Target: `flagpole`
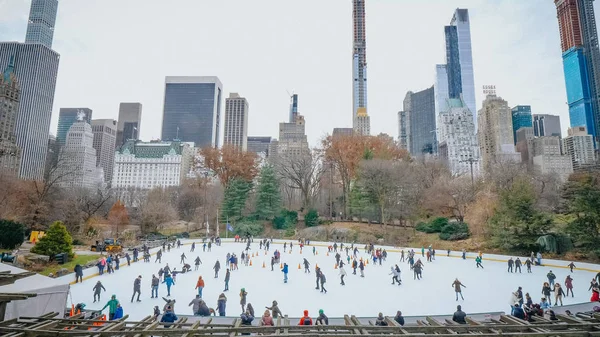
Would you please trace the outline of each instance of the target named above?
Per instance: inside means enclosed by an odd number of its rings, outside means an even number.
[[[218,207],[216,213],[217,211],[216,227],[216,237],[219,237],[219,218]]]
[[[227,223],[226,228],[227,226],[226,231],[226,239],[228,238],[228,234],[229,228],[227,228],[231,225],[229,225],[228,216],[226,218]]]

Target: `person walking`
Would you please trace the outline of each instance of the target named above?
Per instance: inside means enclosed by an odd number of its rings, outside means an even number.
[[[559,305],[558,304],[560,301],[560,305],[563,306],[563,302],[562,299],[565,295],[564,291],[559,283],[556,283],[554,286],[555,300],[555,305]]]
[[[226,269],[225,282],[225,287],[224,291],[228,291],[229,289],[230,274],[230,270],[228,269]]]
[[[570,291],[572,297],[574,297],[573,290],[573,283],[572,285],[573,277],[572,279],[570,275],[568,275],[565,280],[565,286],[567,290],[566,293],[566,297],[568,297]]]
[[[141,289],[141,283],[142,277],[140,274],[134,281],[134,286],[132,298],[131,297],[131,301],[132,303],[137,292],[137,302],[142,302],[140,301]]]
[[[288,281],[288,267],[287,263],[284,263],[282,270],[282,271],[284,274],[284,283],[287,283]]]
[[[220,262],[217,260],[213,268],[215,272],[215,278],[218,278],[218,273],[220,269]]]
[[[464,298],[462,294],[461,287],[467,288],[466,287],[466,286],[461,283],[457,277],[452,284],[453,288],[454,286],[456,297],[456,301],[458,301],[458,297],[460,293],[460,296],[463,301],[464,299]]]
[[[218,298],[217,306],[217,310],[219,314],[219,316],[226,316],[226,305],[227,299],[224,293],[221,293]]]
[[[205,283],[202,277],[203,276],[199,276],[195,289],[199,290],[198,291],[198,295],[201,299],[202,297],[202,292],[205,285]]]
[[[345,285],[344,278],[347,274],[343,266],[342,265],[339,269],[339,272],[341,283],[339,284],[344,285]]]
[[[102,284],[101,281],[97,281],[97,282],[93,288],[94,294],[94,299],[93,303],[97,302],[95,301],[100,301],[100,298],[101,290],[107,291],[106,290]],[[97,300],[96,298],[97,296]]]
[[[116,310],[117,306],[121,303],[116,299],[116,295],[113,294],[110,299],[100,311],[102,311],[106,308],[108,307],[109,309],[109,320],[113,320],[115,315]]]
[[[159,277],[158,279],[153,273],[151,283],[151,298],[158,298],[158,289],[160,281]]]
[[[482,265],[482,258],[481,256],[477,256],[475,259],[477,268],[481,267],[483,270],[484,268]]]
[[[165,274],[164,281],[161,283],[165,283],[167,287],[167,291],[168,291],[167,297],[170,297],[170,290],[172,285],[175,285],[175,281],[173,279],[170,274]]]

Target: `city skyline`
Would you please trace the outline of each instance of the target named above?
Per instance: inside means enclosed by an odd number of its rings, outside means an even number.
[[[246,21],[234,22],[227,15],[241,16],[251,9],[241,2],[232,14],[231,9],[219,4],[206,5],[206,20],[187,24],[183,20],[196,5],[189,1],[180,9],[169,9],[173,15],[182,15],[181,26],[154,31],[149,20],[141,19],[138,28],[127,27],[126,18],[135,10],[142,11],[138,17],[156,17],[166,8],[157,3],[141,8],[133,3],[115,8],[94,1],[85,5],[69,0],[62,0],[56,22],[54,50],[62,54],[51,131],[55,134],[58,109],[70,106],[88,106],[96,112],[95,118],[117,118],[119,102],[140,102],[145,106],[144,123],[140,138],[146,140],[160,137],[164,76],[179,75],[199,76],[216,75],[223,81],[224,95],[234,92],[244,92],[254,111],[260,111],[262,118],[250,118],[248,134],[277,137],[277,121],[285,119],[289,98],[285,90],[292,90],[302,96],[302,112],[307,121],[307,135],[312,146],[335,127],[349,127],[353,124],[347,113],[352,110],[351,61],[347,55],[352,46],[352,1],[338,1],[323,5],[321,13],[314,13],[314,27],[295,27],[311,8],[310,1],[302,4],[270,4],[269,20],[248,26]],[[505,1],[492,5],[483,1],[433,1],[425,5],[402,0],[394,3],[371,1],[366,2],[367,37],[369,53],[369,114],[371,118],[371,134],[386,133],[397,138],[397,112],[401,109],[404,93],[409,90],[418,91],[430,87],[435,79],[435,64],[444,63],[444,29],[456,8],[468,8],[471,24],[476,100],[478,110],[483,100],[480,88],[483,83],[496,83],[510,105],[532,105],[532,113],[560,114],[564,134],[568,118],[556,9],[553,4],[535,0],[524,4]],[[0,1],[0,40],[23,41],[30,1]],[[264,49],[263,55],[236,56],[226,41],[228,36],[250,37],[254,34],[265,35],[252,50]],[[194,32],[214,24],[213,20],[224,21],[226,27],[219,37],[202,36],[200,45],[210,45],[211,49],[197,48],[185,43],[187,31]],[[115,30],[123,31],[122,38],[116,38],[102,29],[100,22],[110,16]],[[154,33],[174,35],[172,41],[152,46],[151,41],[162,39]],[[83,25],[82,17],[92,10],[95,14],[90,23]],[[140,42],[134,49],[125,41],[135,36]],[[403,44],[390,43],[390,33]],[[510,53],[506,46],[520,49],[519,53]],[[411,46],[412,53],[404,53],[404,46]],[[306,45],[311,48],[298,51],[298,45]],[[245,71],[249,76],[236,75]],[[393,17],[399,20],[384,20]]]

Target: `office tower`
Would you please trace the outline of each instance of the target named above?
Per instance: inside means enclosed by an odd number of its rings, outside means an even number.
[[[291,95],[290,109],[289,118],[289,123],[293,123],[298,115],[298,94],[295,94]]]
[[[270,137],[266,137],[248,136],[247,139],[247,151],[259,154],[260,153],[264,153],[266,158],[269,156],[269,147],[271,143],[272,138]]]
[[[446,68],[442,70],[439,65],[436,68],[436,77],[436,82],[443,78],[443,73],[445,69],[447,79],[448,98],[462,99],[473,115],[473,124],[477,125],[474,76],[469,16],[468,9],[456,9],[449,26],[445,26],[444,31],[445,35],[446,53]],[[444,88],[439,88],[443,91]]]
[[[441,64],[436,65],[435,78],[434,88],[435,104],[435,108],[436,116],[444,110],[446,109],[447,103],[447,99],[449,98],[448,87],[448,80],[447,67],[445,64]]]
[[[20,98],[20,88],[18,80],[14,72],[14,57],[4,71],[0,75],[0,172],[5,173],[7,172],[14,175],[18,175],[19,169],[21,152],[16,142],[15,130]]]
[[[25,42],[29,44],[41,44],[50,49],[52,48],[53,37],[58,5],[58,0],[32,0],[30,10]]]
[[[60,108],[56,138],[57,144],[59,150],[66,142],[67,133],[70,129],[72,125],[78,121],[78,116],[83,115],[83,119],[86,123],[90,124],[92,120],[92,110],[88,108]]]
[[[365,0],[353,0],[353,56],[353,127],[359,134],[370,135],[370,119],[367,112],[367,72],[366,49],[366,30],[365,7]]]
[[[334,128],[332,132],[332,136],[350,136],[354,135],[354,129],[352,128]]]
[[[585,126],[588,133],[597,138],[600,130],[600,105],[599,101],[600,91],[600,52],[593,5],[593,0],[555,0],[560,33],[563,64],[569,109],[570,123],[571,127]]]
[[[248,102],[245,97],[240,97],[238,93],[230,93],[229,97],[226,100],[226,104],[224,128],[224,144],[232,145],[243,151],[247,151],[248,110],[249,108]]]
[[[581,126],[582,127],[568,128],[568,136],[563,139],[563,148],[566,155],[570,157],[573,169],[575,171],[590,169],[596,166],[596,161],[594,149],[593,137],[586,132],[585,127]]]
[[[406,116],[406,112],[404,111],[399,111],[398,114],[398,140],[399,146],[400,148],[408,151],[407,136],[408,138],[407,134],[406,123],[407,125]]]
[[[139,139],[141,129],[142,109],[142,104],[138,102],[134,102],[130,103],[120,103],[119,108],[119,112],[117,126],[116,146],[117,148],[123,145],[126,141],[131,139],[135,140]]]
[[[83,188],[92,190],[102,188],[104,184],[104,174],[102,168],[96,165],[97,160],[96,151],[93,146],[93,139],[94,137],[91,126],[85,119],[83,113],[80,113],[77,122],[73,123],[68,132],[64,146],[60,150],[59,158],[56,169],[53,173],[53,179],[57,181],[58,186],[69,189]]]
[[[59,56],[56,52],[41,44],[26,44],[15,42],[1,42],[0,47],[0,69],[5,69],[14,56],[14,72],[19,81],[21,92],[15,132],[18,146],[21,150],[21,160],[19,176],[24,179],[43,179],[47,150],[48,140],[59,60]]]
[[[556,136],[561,137],[561,132],[560,117],[556,115],[542,114],[533,114],[533,123],[534,133],[536,137],[547,136]]]
[[[150,189],[158,187],[163,188],[180,185],[192,167],[194,159],[194,144],[191,142],[143,142],[130,139],[116,151],[113,174],[112,187],[116,189],[125,189],[129,188],[142,189]]]
[[[110,186],[112,179],[112,174],[114,167],[115,147],[117,131],[117,121],[112,119],[98,119],[92,120],[91,124],[93,135],[93,146],[96,151],[97,160],[95,165],[102,168],[104,172],[104,181]]]
[[[516,145],[516,138],[517,140],[516,134],[518,130],[522,127],[532,127],[532,121],[531,106],[525,105],[519,105],[512,108],[512,122],[513,126],[512,130],[514,139]]]
[[[513,136],[512,113],[507,101],[496,95],[495,90],[488,92],[486,98],[482,104],[482,108],[478,113],[478,140],[480,148],[481,158],[481,165],[484,172],[488,174],[493,174],[493,171],[499,167],[497,164],[507,162],[521,162],[521,155],[515,151],[515,142]]]
[[[438,150],[439,156],[446,161],[453,175],[469,174],[478,175],[480,164],[480,152],[471,112],[462,99],[448,99],[445,111],[438,115],[438,124],[439,140]]]
[[[166,141],[180,140],[184,142],[194,142],[195,147],[219,147],[219,138],[222,85],[217,76],[166,76],[161,140]]]
[[[414,93],[410,90],[406,95],[403,103],[405,118],[406,142],[407,149],[412,156],[421,156],[427,154],[432,154],[436,152],[436,124],[435,103],[434,86],[422,91]]]
[[[545,174],[552,174],[557,175],[562,181],[566,181],[573,170],[571,159],[568,155],[564,155],[561,151],[561,141],[559,137],[555,136],[544,136],[544,137],[533,138],[533,172],[538,175]]]
[[[307,137],[305,131],[305,123],[304,116],[298,115],[294,123],[279,123],[279,137],[277,151],[277,155],[282,156],[295,157],[304,155],[310,153]]]
[[[533,168],[533,141],[535,137],[533,127],[522,127],[517,131],[516,146],[516,151],[521,154],[521,162],[526,164],[529,171]]]

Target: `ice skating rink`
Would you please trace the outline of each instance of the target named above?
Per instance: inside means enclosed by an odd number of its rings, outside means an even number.
[[[251,259],[252,267],[239,263],[239,270],[232,271],[227,296],[227,316],[238,316],[241,312],[239,290],[244,287],[248,293],[247,301],[254,307],[256,316],[260,317],[273,300],[277,300],[283,313],[298,318],[306,308],[313,317],[322,308],[329,317],[339,317],[349,313],[358,316],[374,317],[380,312],[393,316],[398,309],[406,316],[446,314],[454,312],[457,304],[461,304],[465,312],[472,313],[501,311],[510,312],[511,293],[521,286],[524,294],[528,292],[536,304],[540,302],[542,285],[549,270],[553,270],[565,291],[564,281],[569,272],[567,267],[568,261],[547,261],[552,267],[532,267],[532,273],[528,274],[524,264],[522,273],[507,273],[507,263],[488,260],[486,258],[503,259],[484,255],[484,269],[477,269],[473,258],[476,254],[468,254],[466,260],[461,259],[459,251],[451,253],[452,257],[446,257],[447,252],[437,251],[435,261],[428,263],[415,248],[416,256],[424,262],[423,279],[416,281],[406,261],[401,264],[399,248],[388,248],[388,258],[381,266],[370,263],[365,267],[365,278],[353,274],[350,265],[346,265],[345,286],[340,285],[339,270],[335,268],[335,254],[331,253],[327,256],[327,244],[314,242],[304,248],[302,255],[296,240],[290,255],[288,242],[287,252],[283,252],[283,241],[275,241],[266,256],[256,239],[251,246],[251,251],[258,255]],[[239,257],[246,247],[245,243],[223,242],[221,246],[212,245],[212,252],[202,252],[202,242],[197,240],[195,252],[190,252],[191,240],[185,240],[183,246],[164,253],[161,264],[155,262],[154,254],[150,263],[138,262],[123,266],[113,274],[92,277],[79,284],[71,286],[72,303],[85,303],[88,309],[101,309],[112,294],[116,295],[130,320],[137,320],[152,314],[154,305],[162,309],[165,302],[160,298],[167,295],[165,283],[159,286],[159,299],[150,299],[152,274],[158,275],[159,268],[168,264],[173,269],[181,270],[180,255],[185,252],[187,258],[186,262],[192,265],[192,272],[177,275],[176,283],[171,290],[171,299],[176,299],[176,315],[192,315],[192,308],[187,305],[197,294],[195,287],[198,278],[201,274],[205,280],[203,296],[209,307],[216,309],[218,295],[223,292],[227,253],[234,253]],[[576,262],[577,267],[588,267],[590,271],[576,270],[572,273],[575,297],[563,298],[564,305],[588,302],[591,294],[588,290],[590,282],[600,267]],[[281,260],[289,265],[288,283],[283,283],[283,275],[278,264],[272,272],[270,268],[270,259],[275,249],[282,251]],[[321,268],[327,279],[326,285],[327,295],[315,289],[315,263]],[[133,282],[138,275],[142,275],[142,287],[141,302],[130,303],[133,290]],[[391,285],[390,267],[397,263],[401,270],[402,286]],[[452,283],[456,277],[467,287],[463,291],[464,300],[456,301]],[[93,303],[93,287],[99,279],[107,290],[101,294],[101,303]],[[303,269],[297,268],[306,257],[311,264],[311,274],[305,274]],[[213,266],[218,259],[222,265],[218,280],[214,278]],[[194,271],[194,260],[198,255],[203,262],[198,271]],[[84,277],[96,273],[97,267],[84,270]],[[367,258],[363,245],[359,245],[359,257]],[[318,255],[312,254],[312,244],[316,247]],[[341,254],[345,262],[346,255],[344,250]]]

